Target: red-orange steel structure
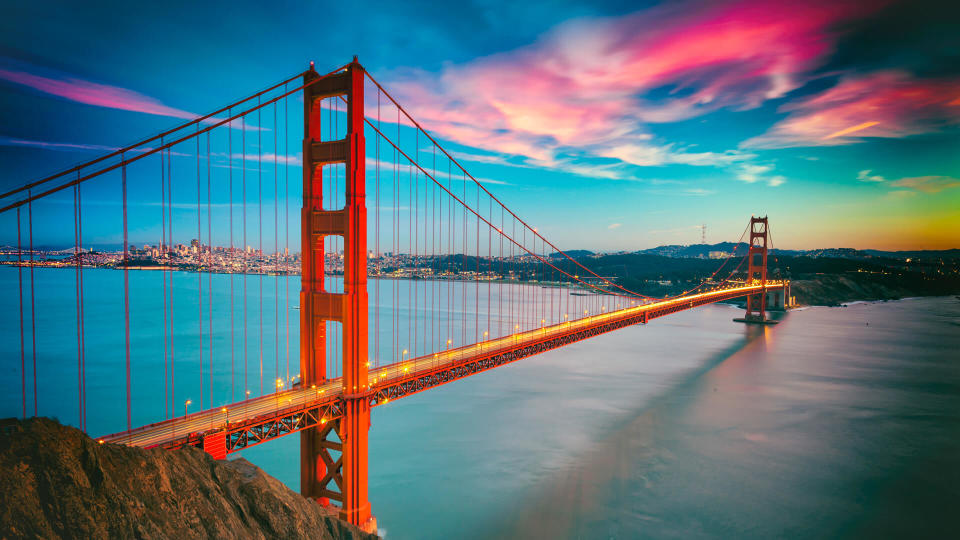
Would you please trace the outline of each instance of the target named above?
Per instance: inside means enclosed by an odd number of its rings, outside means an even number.
[[[748,263],[747,282],[758,281],[763,288],[761,293],[747,296],[745,319],[747,322],[754,321],[761,322],[766,320],[766,313],[767,293],[766,288],[767,276],[768,238],[768,217],[751,217],[749,228],[750,234],[748,256]]]
[[[343,337],[342,368],[343,416],[335,421],[304,431],[301,436],[301,493],[323,504],[332,499],[340,502],[342,518],[367,530],[377,529],[368,498],[368,432],[370,425],[370,407],[366,398],[368,370],[367,216],[365,189],[364,101],[363,95],[364,71],[355,58],[346,70],[305,87],[304,102],[304,193],[302,213],[301,364],[304,385],[320,385],[326,380],[326,321],[342,322]],[[326,292],[324,285],[324,239],[328,236],[342,236],[344,241],[344,278],[343,293]],[[321,100],[332,97],[344,99],[347,105],[347,132],[344,139],[323,141],[321,135]],[[323,166],[344,163],[346,169],[345,206],[341,209],[323,210]],[[304,76],[305,85],[320,77],[311,66]],[[340,452],[340,459],[334,459],[331,451]],[[335,434],[340,440],[330,439]]]
[[[540,353],[621,328],[715,302],[747,296],[745,322],[767,324],[767,296],[782,308],[789,295],[789,282],[768,279],[767,263],[770,235],[767,217],[750,219],[748,257],[733,252],[702,284],[663,300],[646,297],[597,274],[553,245],[484,188],[354,60],[322,76],[312,68],[215,112],[104,157],[0,195],[0,212],[17,209],[18,258],[22,255],[20,206],[26,205],[30,248],[30,311],[33,318],[33,201],[75,186],[78,350],[81,411],[85,400],[82,298],[83,237],[80,226],[80,184],[119,168],[125,189],[126,167],[160,153],[163,233],[156,260],[184,264],[170,252],[174,243],[171,148],[186,142],[195,142],[197,171],[197,253],[214,249],[210,194],[211,129],[240,130],[241,162],[246,162],[246,119],[255,112],[259,129],[263,129],[262,111],[272,106],[274,136],[278,132],[277,105],[299,91],[304,91],[303,198],[301,211],[300,380],[285,387],[278,377],[277,392],[235,400],[233,378],[233,319],[231,314],[230,404],[213,407],[213,329],[209,321],[209,409],[133,428],[129,408],[131,378],[128,334],[126,359],[127,430],[100,440],[140,446],[174,448],[189,445],[201,447],[216,458],[299,431],[301,440],[301,492],[324,506],[336,502],[344,519],[368,531],[377,530],[368,496],[368,436],[371,408]],[[424,320],[433,324],[429,340],[425,328],[418,343],[417,318],[404,339],[414,347],[382,366],[378,330],[371,345],[376,366],[368,362],[368,274],[386,276],[380,244],[381,183],[392,185],[392,254],[403,256],[414,291],[408,299],[417,311],[417,280],[439,274],[452,279],[428,279],[430,308],[440,306],[440,282],[445,283],[447,311],[452,310],[451,299],[462,293],[462,338],[451,348],[451,318],[441,325],[440,310],[432,309]],[[480,284],[505,281],[520,276],[517,306],[497,315],[511,332],[494,332],[489,288],[486,307],[481,308]],[[164,404],[172,412],[176,391],[173,375],[173,277],[164,282],[164,336],[169,346],[169,389],[165,387]],[[335,292],[325,279],[325,239],[343,237],[343,291]],[[200,135],[206,135],[208,248],[201,247]],[[327,366],[327,322],[340,322],[342,331],[342,366]],[[366,184],[370,179],[374,209],[375,267],[368,270]],[[393,141],[380,123],[382,98],[395,105],[397,133]],[[24,297],[20,296],[22,406],[26,417]],[[262,218],[258,218],[259,259],[271,259],[272,272],[281,258],[275,232],[273,256],[262,251]],[[128,271],[126,193],[124,189],[122,269]],[[365,173],[365,123],[371,130],[371,180]],[[400,146],[400,126],[408,123],[414,127],[413,146]],[[398,214],[404,196],[409,218],[407,246],[400,239],[404,223]],[[381,143],[393,152],[392,176],[381,164]],[[371,119],[364,115],[364,83],[370,78],[371,86]],[[230,175],[230,255],[237,256],[233,247],[233,179]],[[260,183],[263,146],[257,133],[258,201],[262,198]],[[333,129],[343,102],[346,106],[346,131]],[[246,246],[246,175],[242,172],[243,231]],[[566,270],[544,253],[547,245],[566,259]],[[339,206],[337,173],[344,170],[344,207]],[[740,260],[725,279],[713,280],[729,261]],[[434,145],[431,158],[424,158],[419,144],[424,138]],[[227,168],[233,170],[234,144],[227,135]],[[393,351],[399,352],[401,327],[395,317]],[[276,199],[278,141],[274,140],[274,198]],[[448,159],[446,177],[436,163],[437,151]],[[244,382],[246,386],[246,311],[244,307]],[[129,333],[129,300],[125,294],[124,326]],[[748,260],[746,280],[733,279]],[[473,281],[473,301],[467,298],[467,280]],[[286,85],[302,76],[303,84],[291,90]],[[375,305],[381,305],[378,280],[374,295]],[[401,170],[410,171],[402,190]],[[480,234],[488,234],[484,256]],[[323,174],[328,173],[326,208]],[[280,374],[278,332],[276,375]],[[248,255],[243,256],[243,270],[248,273]],[[19,194],[20,200],[4,203],[4,199]],[[568,270],[587,272],[584,279]],[[60,185],[43,184],[62,178]],[[440,341],[432,332],[441,327]],[[43,185],[36,195],[29,188]],[[263,345],[261,328],[261,386]]]

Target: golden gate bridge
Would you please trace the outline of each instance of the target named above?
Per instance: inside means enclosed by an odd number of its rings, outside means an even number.
[[[676,295],[656,299],[630,290],[565,253],[492,194],[355,60],[323,75],[310,68],[252,95],[152,137],[0,195],[0,216],[16,218],[18,293],[3,300],[19,317],[19,369],[23,417],[38,413],[37,339],[76,340],[78,428],[87,428],[87,288],[82,277],[94,263],[84,240],[84,224],[101,227],[102,215],[84,220],[83,188],[115,191],[121,210],[109,230],[122,236],[122,248],[104,265],[122,272],[123,312],[116,322],[113,344],[122,349],[126,431],[98,435],[99,442],[163,448],[200,447],[216,458],[293,433],[300,433],[302,494],[325,505],[336,504],[343,518],[369,531],[376,527],[367,492],[368,432],[374,407],[565,345],[707,304],[746,296],[746,323],[768,323],[767,306],[784,307],[790,283],[768,278],[769,222],[752,216],[734,251],[699,285]],[[36,228],[74,232],[72,255],[54,262],[74,270],[75,328],[38,328],[35,269],[45,263],[35,258],[34,233]],[[130,317],[148,319],[163,327],[163,384],[152,384],[164,408],[153,423],[134,426],[132,381],[137,370]],[[291,321],[290,283],[290,172],[301,173],[299,317]],[[162,310],[130,292],[130,273],[145,266],[159,270],[149,294]],[[215,315],[213,274],[229,273],[229,325]],[[148,260],[130,245],[131,228],[137,236],[155,235]],[[58,211],[35,220],[36,206],[72,207],[72,217]],[[302,107],[302,121],[291,122],[290,102]],[[183,286],[186,270],[197,275],[189,289]],[[197,316],[178,321],[184,304]],[[189,413],[192,399],[179,400],[198,394],[197,412]],[[273,314],[264,309],[264,298],[273,299]],[[194,237],[189,249],[174,240]],[[273,370],[265,349],[273,346]],[[70,297],[62,297],[57,309],[68,306]],[[303,143],[291,151],[291,137]],[[215,237],[229,245],[216,249]]]

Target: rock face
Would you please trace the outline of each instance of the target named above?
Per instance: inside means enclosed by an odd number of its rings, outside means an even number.
[[[791,281],[791,294],[795,295],[799,305],[813,305],[836,306],[842,303],[857,300],[893,300],[911,296],[923,296],[931,293],[925,290],[907,286],[903,284],[893,284],[851,279],[845,276],[827,275],[813,279],[795,280]]]
[[[98,443],[79,431],[42,417],[23,421],[0,421],[0,538],[267,538],[370,539],[377,538],[336,518],[334,512],[304,498],[244,459],[217,461],[195,447],[172,451]]]

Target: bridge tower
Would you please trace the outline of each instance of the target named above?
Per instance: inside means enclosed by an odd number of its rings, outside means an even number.
[[[368,364],[367,219],[365,200],[364,71],[356,58],[343,72],[322,78],[311,68],[304,76],[305,85],[315,81],[304,89],[303,202],[301,221],[302,250],[300,362],[303,386],[320,385],[326,379],[326,321],[339,321],[342,325],[342,341],[344,413],[342,418],[301,432],[301,493],[325,505],[331,500],[339,502],[341,518],[368,531],[375,532],[376,526],[368,498],[368,432],[370,425],[370,409],[367,398]],[[324,238],[328,236],[342,236],[344,244],[343,294],[325,291],[324,260]],[[344,139],[323,141],[321,137],[321,103],[324,98],[342,98],[347,102],[347,132]],[[323,166],[344,163],[346,171],[344,208],[323,210]],[[330,452],[340,452],[338,459]]]
[[[763,288],[761,293],[747,296],[746,313],[743,322],[756,322],[763,323],[767,322],[766,315],[767,294],[766,290],[768,247],[768,217],[751,217],[750,228],[750,241],[748,253],[748,269],[747,278],[748,282],[758,281]]]

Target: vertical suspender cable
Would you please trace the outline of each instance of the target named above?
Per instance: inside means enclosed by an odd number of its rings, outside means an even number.
[[[241,121],[242,140],[241,145],[242,197],[242,244],[241,248],[243,253],[243,275],[242,284],[243,292],[242,296],[243,312],[243,336],[244,384],[244,391],[245,399],[249,397],[248,368],[248,312],[247,289],[248,260],[249,252],[247,242],[247,234],[246,220],[247,216],[246,201],[246,158],[245,129],[245,116],[242,116]]]
[[[79,293],[80,299],[79,308],[80,334],[80,384],[81,392],[80,401],[81,409],[80,413],[81,423],[81,429],[86,432],[86,402],[85,357],[85,317],[84,294],[83,271],[82,263],[83,249],[82,208],[82,192],[81,187],[78,183],[77,188],[77,205],[78,249],[80,256],[78,260]]]
[[[169,418],[169,375],[168,370],[169,354],[167,308],[167,270],[161,266],[163,314],[164,369],[164,417]],[[161,237],[158,249],[159,256],[166,258],[166,253],[170,252],[167,246],[166,229],[167,225],[166,210],[166,177],[165,151],[161,150],[160,154],[161,186]],[[161,147],[163,144],[163,139],[161,138]]]
[[[80,313],[81,307],[80,268],[78,212],[78,196],[79,182],[74,188],[74,229],[75,241],[74,248],[75,270],[75,290],[76,312],[76,322],[78,385],[78,426],[83,431],[83,410],[82,365],[81,326],[81,317]]]
[[[170,405],[169,409],[171,418],[175,416],[175,370],[174,309],[173,298],[174,300],[174,273],[172,268],[169,272],[169,312],[170,366],[169,370],[170,378]],[[172,148],[167,148],[167,216],[169,220],[169,228],[167,237],[170,244],[170,250],[173,246],[173,216],[172,193]]]
[[[33,385],[34,407],[34,416],[38,415],[37,395],[36,344],[35,300],[34,260],[33,234],[32,219],[32,200],[28,205],[28,228],[29,240],[30,262],[30,281],[31,315],[32,348],[33,370]],[[29,190],[27,195],[30,196]]]
[[[25,357],[25,337],[23,305],[23,284],[22,269],[23,265],[22,254],[21,231],[21,225],[20,206],[17,209],[17,246],[18,268],[19,300],[20,338],[21,354],[22,412],[23,419],[26,419],[26,380]]]
[[[206,134],[207,185],[207,222],[208,228],[207,267],[207,283],[208,305],[207,309],[208,321],[208,362],[209,402],[208,406],[212,408],[214,404],[213,397],[213,356],[212,301],[212,268],[211,264],[213,255],[214,243],[212,236],[211,169],[210,133],[209,130]]]
[[[258,129],[257,133],[258,173],[258,281],[259,293],[258,302],[259,306],[258,310],[259,316],[259,358],[260,390],[261,396],[263,393],[263,274],[262,269],[263,249],[262,226],[262,123],[261,110],[257,108],[257,121]],[[258,96],[258,106],[260,102],[260,98]]]
[[[234,231],[233,216],[233,166],[232,139],[233,123],[231,122],[227,125],[228,139],[228,147],[227,151],[228,165],[228,183],[229,193],[228,197],[229,219],[229,258],[231,265],[235,257],[233,235]],[[234,296],[234,273],[232,270],[229,275],[230,285],[230,338],[231,342],[230,365],[230,388],[229,401],[232,402],[236,400],[235,395],[235,328],[234,319],[235,315]],[[232,110],[227,114],[232,118]]]
[[[288,98],[284,97],[284,119],[285,123],[284,128],[284,139],[285,152],[284,169],[285,205],[284,209],[285,227],[285,243],[284,262],[287,262],[287,257],[289,257],[289,148],[289,113]],[[286,375],[289,379],[289,324],[290,312],[289,285],[289,276],[285,271],[284,275],[285,295],[285,353]],[[286,85],[284,85],[284,94],[286,94]]]
[[[275,319],[274,323],[275,343],[275,373],[278,379],[280,377],[279,360],[279,274],[279,261],[278,196],[278,137],[277,114],[277,103],[273,102],[274,157],[274,243],[273,265],[274,269],[274,297]]]
[[[199,346],[198,346],[200,378],[198,408],[203,411],[203,390],[204,382],[203,359],[203,291],[202,254],[203,250],[201,222],[201,180],[200,157],[200,137],[198,133],[195,137],[196,176],[197,182],[197,242],[195,255],[196,261],[198,285],[198,318]],[[199,130],[199,124],[197,124],[197,130]]]
[[[380,136],[378,132],[376,136],[376,149],[375,180],[376,184],[375,199],[375,243],[376,257],[378,268],[375,285],[374,316],[374,357],[375,367],[379,367],[380,363],[379,342],[380,338],[379,331],[380,283],[381,279],[379,268],[382,268],[382,261],[380,251]],[[377,127],[380,128],[381,113],[380,106],[381,91],[378,88],[377,99]]]
[[[126,375],[127,421],[127,426],[128,432],[132,427],[131,401],[132,403],[131,385],[130,342],[130,326],[129,321],[130,317],[129,298],[128,241],[127,191],[127,179],[126,166],[122,166],[122,202],[123,224],[123,268],[124,290],[124,323],[125,345]],[[121,160],[125,159],[121,153]]]

